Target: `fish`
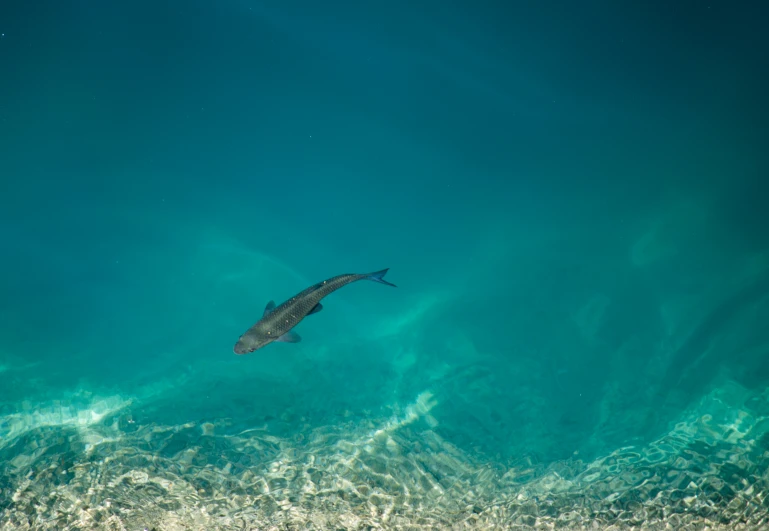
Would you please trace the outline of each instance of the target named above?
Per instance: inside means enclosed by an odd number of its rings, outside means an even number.
[[[238,355],[248,354],[264,347],[272,342],[298,343],[302,339],[296,332],[292,331],[306,316],[316,314],[324,308],[320,301],[333,292],[347,285],[360,280],[370,280],[394,287],[398,286],[383,279],[389,268],[388,268],[373,273],[359,274],[344,274],[336,276],[315,284],[302,291],[278,306],[272,300],[267,303],[261,318],[240,337],[233,348],[234,353]]]

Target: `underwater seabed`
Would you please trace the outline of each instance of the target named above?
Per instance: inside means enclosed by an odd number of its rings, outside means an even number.
[[[565,303],[575,324],[553,332],[533,321],[561,322],[563,316],[528,311],[506,314],[482,327],[521,321],[507,332],[515,340],[455,330],[452,324],[496,300],[453,293],[405,294],[382,304],[379,321],[357,309],[364,296],[347,305],[345,292],[337,294],[327,316],[301,324],[306,341],[281,352],[278,345],[257,358],[232,356],[230,338],[243,331],[243,318],[261,310],[268,299],[312,283],[278,261],[234,242],[223,245],[215,234],[173,276],[179,280],[164,287],[169,306],[196,309],[175,313],[174,329],[202,331],[169,346],[167,326],[91,369],[88,363],[104,359],[96,333],[94,354],[72,360],[59,351],[39,367],[8,356],[0,366],[0,383],[7,395],[0,403],[0,530],[87,530],[490,529],[769,529],[769,391],[757,392],[711,374],[722,359],[753,345],[764,345],[764,335],[741,343],[746,328],[758,330],[762,313],[713,330],[726,349],[695,357],[713,319],[744,287],[720,286],[724,297],[664,299],[664,329],[673,344],[642,357],[649,346],[645,341],[603,345],[601,333],[612,329],[611,308],[634,307],[635,300],[576,294]],[[639,267],[657,266],[669,252],[659,242],[662,231],[633,253]],[[769,254],[747,269],[741,282],[751,287],[769,266]],[[698,400],[659,411],[684,383]],[[145,348],[153,353],[135,368],[133,360]],[[391,320],[387,305],[409,309]],[[523,291],[531,276],[523,274],[516,292]],[[105,391],[112,384],[135,395]],[[60,359],[78,369],[66,374]],[[647,420],[654,430],[637,428]],[[146,330],[142,321],[128,328]],[[96,318],[93,330],[106,328]],[[68,396],[62,389],[81,388]],[[136,382],[157,382],[140,388]]]
[[[128,530],[451,529],[758,529],[769,527],[769,395],[752,395],[734,384],[709,393],[668,433],[644,447],[625,447],[587,463],[578,457],[541,466],[522,456],[519,462],[493,462],[452,445],[438,435],[437,397],[427,390],[389,417],[369,418],[345,414],[324,426],[310,426],[292,412],[250,429],[234,432],[231,419],[170,425],[150,421],[154,407],[150,401],[143,405],[117,397],[95,398],[79,409],[55,404],[0,419],[0,530],[49,530],[80,529]]]

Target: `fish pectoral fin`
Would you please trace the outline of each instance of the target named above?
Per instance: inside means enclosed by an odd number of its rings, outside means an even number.
[[[310,311],[307,315],[311,315],[320,312],[323,308],[323,307],[321,303],[317,303]]]
[[[293,332],[287,332],[276,339],[277,342],[296,343],[301,342],[301,337],[297,333]]]
[[[264,310],[263,316],[265,316],[272,312],[275,308],[276,306],[274,301],[270,300],[267,304]]]

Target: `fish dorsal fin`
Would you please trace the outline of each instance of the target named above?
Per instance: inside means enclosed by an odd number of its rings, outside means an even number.
[[[323,307],[321,303],[317,303],[310,311],[307,315],[311,315],[317,313],[323,309]]]
[[[265,316],[272,312],[275,308],[276,307],[275,302],[271,300],[267,304],[264,310],[263,316]]]

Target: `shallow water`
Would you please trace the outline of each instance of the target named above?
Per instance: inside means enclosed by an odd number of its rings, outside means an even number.
[[[769,232],[765,204],[769,166],[765,145],[767,56],[763,7],[622,5],[610,2],[469,5],[357,2],[279,2],[75,4],[0,1],[0,511],[0,530],[573,529],[769,529]],[[279,303],[326,277],[385,269],[397,289],[362,280],[331,295],[297,327],[301,343],[277,343],[243,357],[232,353],[235,342],[261,315],[269,300]]]

